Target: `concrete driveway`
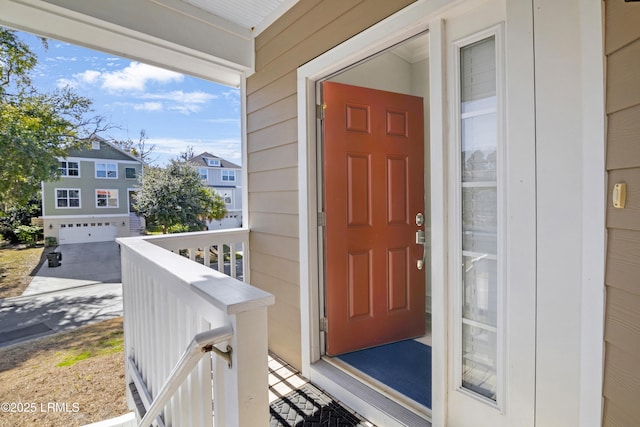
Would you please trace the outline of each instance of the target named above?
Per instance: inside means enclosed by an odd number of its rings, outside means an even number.
[[[122,293],[119,246],[114,242],[60,245],[56,250],[62,253],[62,266],[49,268],[46,260],[22,296],[0,300],[0,348],[12,345],[69,329],[115,317],[122,316]]]
[[[55,250],[62,253],[62,261],[60,267],[49,267],[46,260],[22,295],[26,296],[97,283],[121,283],[121,269],[119,245],[115,242],[99,242],[92,243],[61,245]]]

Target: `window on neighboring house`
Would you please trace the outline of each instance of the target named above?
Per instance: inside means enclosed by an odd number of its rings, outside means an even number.
[[[105,178],[114,179],[118,178],[117,167],[117,163],[103,163],[95,163],[95,178]]]
[[[220,165],[220,161],[217,159],[207,159],[207,162],[208,166],[217,167],[221,166]]]
[[[56,208],[80,208],[80,189],[56,189]]]
[[[68,177],[66,176],[79,177],[79,163],[72,161],[59,161],[59,171],[61,176]]]
[[[127,167],[126,169],[125,167],[125,178],[128,179],[135,179],[137,178],[136,169],[131,167]]]
[[[118,194],[118,190],[97,189],[96,192],[96,208],[118,208],[119,206]]]
[[[231,204],[233,203],[232,194],[231,192],[222,192],[221,195],[226,205],[227,204]]]
[[[207,181],[208,179],[208,172],[206,168],[200,168],[198,170],[201,180]]]
[[[222,170],[222,181],[225,182],[235,182],[236,179],[235,170]]]

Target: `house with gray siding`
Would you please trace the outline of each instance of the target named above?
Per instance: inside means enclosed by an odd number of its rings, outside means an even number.
[[[220,220],[208,221],[207,226],[209,230],[242,227],[242,181],[241,166],[206,152],[200,154],[188,159],[197,169],[204,184],[209,187],[223,198],[226,206],[227,212],[224,218]]]
[[[43,222],[45,237],[54,237],[59,244],[84,243],[106,241],[138,234],[144,229],[143,220],[135,214],[132,197],[139,183],[143,166],[141,161],[103,139],[92,140],[91,146],[83,149],[71,150],[66,158],[59,158],[60,179],[42,183]]]

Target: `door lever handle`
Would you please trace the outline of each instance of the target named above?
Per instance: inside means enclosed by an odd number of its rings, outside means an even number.
[[[424,246],[423,247],[423,254],[421,259],[417,260],[417,269],[421,271],[424,267],[426,255],[426,250],[425,246],[426,242],[426,238],[425,231],[423,230],[419,230],[417,231],[416,232],[416,244]]]

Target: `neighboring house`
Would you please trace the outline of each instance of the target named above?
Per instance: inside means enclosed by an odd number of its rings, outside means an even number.
[[[640,426],[640,152],[640,2],[565,0],[296,0],[276,2],[277,10],[261,10],[269,2],[242,0],[201,1],[140,0],[128,3],[57,0],[35,2],[0,0],[3,24],[190,73],[241,89],[245,183],[250,284],[276,295],[268,317],[268,347],[332,395],[380,426],[409,424],[397,415],[410,413],[437,426]],[[327,349],[332,339],[346,330],[341,342],[384,339],[394,323],[394,318],[355,334],[348,323],[376,319],[376,310],[405,314],[415,305],[431,315],[426,327],[432,332],[431,400],[430,408],[350,370]],[[403,228],[401,243],[389,243],[380,254],[369,245],[370,229],[392,240],[395,227]],[[375,151],[383,144],[367,139],[374,131],[394,139],[398,152]],[[623,202],[614,184],[626,184],[626,206]],[[399,150],[418,137],[416,153]],[[233,363],[252,349],[233,351]],[[367,88],[349,93],[340,83]],[[411,96],[397,103],[390,92]],[[239,391],[247,384],[235,384],[224,390]],[[334,283],[347,292],[332,295]],[[415,97],[424,98],[421,106],[410,103]],[[381,221],[388,224],[379,230],[372,227]]]
[[[136,190],[142,173],[142,161],[124,152],[112,144],[102,139],[94,139],[89,148],[69,151],[67,158],[59,158],[60,180],[42,183],[43,222],[45,237],[54,237],[61,244],[112,241],[116,238],[139,234],[144,230],[143,219],[136,215],[132,203],[132,197]]]
[[[206,152],[197,155],[188,160],[196,167],[204,184],[211,188],[224,199],[227,211],[225,217],[220,220],[208,221],[207,226],[209,230],[232,228],[242,227],[242,178],[241,167],[231,162]]]

